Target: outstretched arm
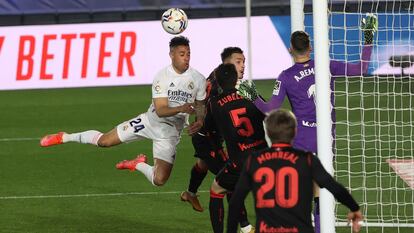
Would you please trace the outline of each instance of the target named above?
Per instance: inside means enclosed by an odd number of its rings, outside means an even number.
[[[378,28],[377,21],[377,17],[372,14],[368,14],[367,17],[362,19],[361,25],[361,29],[364,33],[364,46],[362,50],[361,58],[360,62],[356,63],[347,63],[335,61],[332,61],[330,65],[331,75],[335,75],[359,76],[367,73],[368,67],[370,61],[373,45],[372,47],[375,32],[376,32]]]
[[[283,77],[284,73],[281,73],[278,78],[275,82],[274,88],[272,94],[272,96],[268,102],[266,102],[261,98],[257,98],[254,102],[254,103],[258,109],[264,113],[267,113],[275,109],[278,109],[282,104],[286,94],[285,83],[284,85],[282,76]]]
[[[266,113],[267,113],[273,110],[277,109],[282,105],[284,97],[282,97],[278,95],[272,95],[271,99],[267,102],[266,102],[261,98],[256,99],[254,102],[255,105],[261,112]]]
[[[355,63],[350,63],[335,61],[331,61],[330,68],[332,76],[333,75],[338,75],[355,76],[359,76],[367,73],[373,46],[371,45],[364,45],[362,52],[361,59],[359,62]]]

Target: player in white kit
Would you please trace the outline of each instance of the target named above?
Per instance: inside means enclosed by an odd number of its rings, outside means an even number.
[[[70,142],[75,142],[87,144],[92,144],[101,147],[111,147],[122,143],[146,139],[151,139],[153,142],[153,150],[154,166],[151,166],[146,163],[147,159],[146,155],[141,154],[132,160],[125,160],[120,162],[115,166],[119,169],[137,170],[143,173],[152,184],[159,186],[165,184],[171,173],[176,153],[176,147],[180,140],[181,131],[188,125],[188,116],[195,112],[197,120],[188,126],[188,130],[189,134],[193,134],[199,130],[203,125],[204,119],[204,101],[206,94],[206,82],[205,77],[196,70],[189,66],[190,56],[189,40],[186,37],[180,36],[171,39],[169,53],[172,63],[158,72],[153,81],[152,90],[152,103],[147,111],[130,120],[123,122],[107,133],[102,133],[96,130],[90,130],[78,133],[74,133],[70,134],[63,132],[46,136],[41,139],[40,144],[45,147]]]

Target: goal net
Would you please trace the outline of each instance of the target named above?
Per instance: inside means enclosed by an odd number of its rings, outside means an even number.
[[[361,28],[361,20],[368,13],[374,13],[378,19],[378,31],[374,36],[373,47],[368,74],[359,76],[345,76],[335,77],[335,95],[336,127],[334,154],[334,166],[336,179],[346,186],[361,205],[365,218],[363,227],[366,232],[412,232],[414,225],[414,39],[414,2],[410,0],[403,1],[355,0],[329,0],[328,4],[329,12],[329,21],[330,59],[346,62],[359,62],[364,44],[364,38]],[[335,208],[336,226],[345,226],[348,209],[338,203]],[[312,15],[311,8],[305,7],[305,26],[305,30],[313,37]]]

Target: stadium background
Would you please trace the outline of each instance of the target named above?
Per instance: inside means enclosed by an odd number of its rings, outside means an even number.
[[[192,147],[188,136],[184,135],[178,151],[178,158],[171,178],[165,187],[153,188],[141,175],[118,171],[113,167],[116,162],[142,152],[151,154],[151,142],[139,142],[108,149],[96,148],[90,146],[73,144],[50,148],[40,148],[37,141],[42,135],[60,130],[71,132],[92,129],[107,131],[124,119],[128,119],[146,110],[151,100],[149,86],[123,83],[118,87],[92,87],[100,84],[75,85],[85,88],[31,90],[30,84],[23,88],[11,86],[18,82],[13,75],[6,77],[3,73],[0,83],[0,181],[0,232],[211,232],[208,212],[196,213],[185,203],[179,202],[179,193],[186,188],[191,167],[194,160]],[[189,30],[201,20],[231,20],[244,15],[244,4],[237,1],[72,1],[0,1],[0,36],[11,34],[9,30],[16,30],[18,35],[25,34],[27,28],[38,27],[42,35],[47,34],[50,26],[70,27],[75,23],[93,23],[101,23],[134,21],[138,24],[148,21],[154,21],[154,29],[168,39],[172,37],[163,32],[158,21],[162,12],[171,6],[184,8],[190,19]],[[279,53],[286,55],[290,32],[289,1],[253,1],[252,12],[254,16],[269,18],[284,50]],[[357,60],[359,46],[332,44],[333,58],[341,60]],[[392,43],[393,39],[401,42],[401,52],[409,51],[408,47],[412,46],[412,33],[396,33],[392,36],[380,32],[378,40]],[[389,51],[375,49],[374,56],[385,57],[369,65],[371,74],[388,65]],[[355,40],[361,37],[358,30],[345,31],[339,27],[334,37]],[[258,81],[258,87],[264,96],[270,96],[273,80]],[[202,186],[201,200],[204,207],[208,207],[208,186],[212,179],[210,175]],[[9,65],[17,57],[0,57],[0,66],[5,73],[16,68]],[[385,67],[379,74],[386,76],[400,72],[398,68]],[[412,25],[409,13],[399,15],[402,26]],[[271,70],[272,74],[253,79],[273,79],[285,66]],[[361,16],[351,14],[346,20],[357,26]],[[281,63],[279,54],[269,54],[268,62]],[[347,9],[351,12],[359,7],[356,1],[348,1]],[[389,14],[379,15],[379,24],[389,22]],[[334,24],[342,25],[345,19],[339,15],[332,19]],[[214,58],[206,57],[213,66],[219,62],[219,53]],[[168,59],[167,53],[151,54],[157,59]],[[207,31],[206,36],[215,36],[214,27],[201,29]],[[35,89],[44,88],[38,76],[30,81],[37,79]],[[248,205],[250,209],[250,220],[254,218],[250,197]],[[305,25],[311,25],[312,17],[307,14]],[[192,41],[193,61],[197,45]],[[253,60],[253,73],[260,66]],[[9,42],[6,36],[2,48],[7,48]],[[159,63],[159,68],[167,64],[165,60]],[[344,227],[337,232],[349,232]],[[304,10],[309,12],[311,6],[307,5]],[[183,33],[191,40],[193,35]],[[385,6],[378,3],[377,10]],[[152,46],[167,46],[161,43]],[[413,73],[411,68],[404,73]],[[337,99],[338,104],[344,100]]]

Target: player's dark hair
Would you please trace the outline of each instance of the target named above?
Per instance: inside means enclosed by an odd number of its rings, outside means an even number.
[[[265,118],[265,128],[268,135],[272,143],[291,143],[291,142],[295,136],[296,132],[297,123],[296,118],[292,112],[288,110],[284,109],[280,109],[271,111],[269,115]]]
[[[237,71],[234,65],[232,64],[220,64],[215,71],[215,75],[217,80],[218,85],[224,90],[226,90],[234,88],[236,84],[238,78]]]
[[[189,39],[186,37],[182,36],[179,36],[172,38],[169,43],[170,50],[178,46],[182,46],[181,45],[185,46],[189,46]]]
[[[310,49],[310,40],[309,36],[306,32],[302,31],[294,31],[296,32],[292,33],[290,42],[292,47],[297,53],[302,54],[306,52]]]
[[[224,49],[221,54],[221,59],[223,63],[227,58],[231,57],[232,54],[237,53],[243,54],[243,50],[241,48],[237,47],[228,47],[224,48]]]

